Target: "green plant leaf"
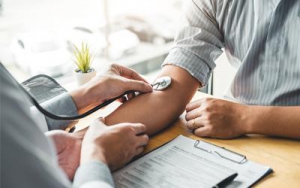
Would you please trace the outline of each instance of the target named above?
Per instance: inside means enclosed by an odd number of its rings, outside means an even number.
[[[83,73],[87,73],[91,68],[92,60],[93,62],[94,57],[91,57],[90,50],[86,42],[82,42],[81,47],[81,49],[80,49],[75,45],[73,43],[74,48],[73,53],[75,58],[74,61],[79,70]]]

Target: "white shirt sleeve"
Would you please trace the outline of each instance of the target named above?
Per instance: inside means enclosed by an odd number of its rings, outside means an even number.
[[[51,99],[47,101],[42,103],[41,106],[46,110],[56,115],[66,115],[73,116],[78,115],[77,109],[74,102],[72,98],[68,93],[64,93]],[[55,120],[48,117],[46,117],[34,106],[33,105],[30,109],[33,116],[40,129],[44,132],[51,130],[61,129],[62,130],[67,128],[70,124],[71,123],[77,123],[77,121],[73,121]]]
[[[97,161],[93,161],[95,162],[90,162],[82,165],[78,168],[74,178],[74,186],[82,188],[99,187],[103,186],[104,187],[110,188],[114,187],[114,182],[111,174],[109,169],[106,165],[101,162]],[[87,177],[86,174],[90,174]]]
[[[109,170],[106,165],[100,162],[90,162],[80,166],[77,172],[74,181],[78,184],[72,184],[68,179],[66,175],[59,166],[56,155],[55,149],[53,145],[39,128],[30,113],[30,105],[26,97],[13,81],[11,76],[0,62],[0,113],[1,153],[1,187],[44,188],[69,188],[73,187],[80,188],[95,188],[100,186],[113,188],[113,181]]]
[[[38,126],[41,130],[43,132],[49,131],[48,130],[48,126],[45,118],[43,114],[34,106],[33,105],[30,109],[32,117],[34,117],[34,120]]]

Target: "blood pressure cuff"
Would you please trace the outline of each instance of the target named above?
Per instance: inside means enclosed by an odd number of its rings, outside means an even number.
[[[64,88],[52,78],[46,75],[37,75],[21,83],[22,87],[44,108],[48,111],[54,114],[59,115],[73,116],[78,115],[76,107],[72,99],[67,92],[65,88]],[[52,119],[46,116],[45,117],[47,124],[49,130],[60,129],[64,130],[68,127],[71,127],[78,122],[76,121],[58,120]]]
[[[65,88],[64,88],[51,77],[46,75],[41,74],[33,77],[27,80],[22,83],[21,84],[26,91],[30,93],[33,98],[40,104],[53,98],[57,96],[67,92]]]

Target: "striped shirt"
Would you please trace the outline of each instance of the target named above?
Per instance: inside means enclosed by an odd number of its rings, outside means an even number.
[[[171,50],[163,65],[172,64],[184,68],[193,76],[199,80],[203,85],[207,84],[210,74],[216,65],[214,61],[223,53],[222,49],[224,49],[230,63],[237,68],[237,73],[235,76],[230,88],[225,97],[237,102],[252,105],[262,105],[283,106],[300,105],[300,0],[185,0],[186,4],[180,27],[175,38],[175,45]]]

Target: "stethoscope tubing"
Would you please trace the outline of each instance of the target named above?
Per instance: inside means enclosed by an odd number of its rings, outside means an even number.
[[[30,93],[25,90],[22,86],[20,86],[22,89],[27,95],[37,109],[43,114],[48,117],[52,119],[59,120],[69,120],[67,121],[74,120],[78,120],[88,116],[89,115],[106,106],[110,104],[116,100],[122,97],[127,94],[134,92],[132,91],[128,91],[119,96],[116,97],[108,100],[97,106],[93,108],[82,114],[77,115],[73,116],[61,115],[56,115],[50,112],[45,109],[32,97]]]

